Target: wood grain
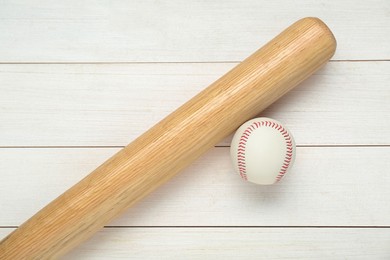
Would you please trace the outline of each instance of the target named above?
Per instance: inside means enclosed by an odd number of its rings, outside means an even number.
[[[0,119],[0,147],[15,146],[124,146],[153,125],[237,64],[194,63],[182,64],[62,64],[52,65],[24,64],[0,65],[1,94],[0,99],[1,108]],[[390,136],[387,129],[390,129],[390,92],[387,87],[390,80],[390,62],[332,62],[264,111],[262,115],[277,119],[286,124],[293,133],[298,145],[390,145]],[[218,145],[230,145],[229,137]]]
[[[208,228],[187,228],[173,229],[168,228],[164,229],[138,229],[129,231],[118,229],[106,229],[89,243],[64,259],[105,259],[114,257],[121,257],[129,259],[184,259],[213,259],[218,258],[233,259],[321,259],[387,259],[390,252],[389,246],[390,242],[390,229],[311,229],[275,229],[271,228],[261,229],[248,229],[236,228],[230,229]],[[160,244],[159,240],[165,240],[164,246]]]
[[[0,146],[9,148],[0,150],[0,239],[12,231],[8,226],[17,226],[119,149],[95,146],[123,146],[161,119],[228,70],[285,26],[306,15],[320,16],[332,28],[338,40],[338,49],[333,62],[262,113],[283,121],[291,128],[299,144],[319,147],[299,147],[299,163],[281,186],[265,188],[247,185],[232,175],[226,148],[217,148],[111,224],[119,229],[105,229],[66,258],[72,259],[215,259],[219,257],[225,259],[390,259],[388,229],[390,216],[388,186],[389,110],[389,79],[390,6],[388,0],[360,1],[288,1],[284,0],[266,1],[152,1],[62,1],[14,0],[0,2],[0,61],[13,64],[0,64]],[[295,229],[290,225],[319,225],[324,227]],[[188,229],[168,227],[175,225],[192,226]],[[369,225],[379,228],[360,228],[355,225]],[[250,225],[269,225],[261,230]],[[218,145],[229,145],[228,137]],[[274,230],[270,225],[284,225]],[[153,229],[138,226],[161,226]],[[347,229],[331,228],[343,225]]]
[[[389,246],[390,242],[390,229],[366,228],[362,229],[344,228],[333,228],[329,229],[319,228],[105,228],[97,233],[92,239],[63,258],[72,260],[139,259],[213,259],[217,258],[230,259],[319,259],[371,259],[386,260],[390,254]],[[0,229],[0,236],[9,233],[13,229]]]
[[[390,147],[298,147],[296,161],[291,173],[278,185],[266,187],[254,185],[243,181],[233,172],[229,155],[229,148],[222,147],[213,149],[180,174],[133,207],[119,218],[108,224],[112,226],[160,226],[164,227],[175,226],[390,226],[389,190],[390,174],[385,174],[390,167],[389,155]],[[7,198],[0,201],[0,225],[5,226],[18,226],[45,205],[62,193],[119,150],[112,148],[93,148],[87,149],[63,148],[59,149],[49,148],[35,149],[0,149],[0,171],[5,182],[0,182],[0,198]]]
[[[104,163],[82,180],[48,205],[0,242],[0,257],[5,259],[24,258],[51,258],[61,256],[88,238],[105,224],[166,181],[189,164],[248,119],[254,116],[324,65],[335,53],[336,43],[332,33],[321,20],[314,18],[305,18],[296,22],[236,67],[149,130]]]
[[[254,1],[227,0],[222,3],[215,1],[160,1],[146,0],[139,2],[100,0],[96,2],[73,0],[59,2],[55,1],[29,0],[1,1],[0,12],[0,62],[181,62],[185,61],[200,62],[240,61],[264,44],[279,32],[280,28],[284,28],[296,20],[309,15],[320,17],[332,27],[339,42],[338,51],[334,58],[340,60],[359,60],[390,59],[390,49],[388,45],[390,38],[390,7],[388,0],[360,1],[347,0],[341,1],[329,1],[325,0],[313,1],[298,0]]]

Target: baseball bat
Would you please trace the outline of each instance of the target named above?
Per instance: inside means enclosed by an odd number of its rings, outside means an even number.
[[[61,256],[90,237],[107,223],[176,174],[236,129],[247,120],[257,115],[268,106],[316,71],[333,56],[336,46],[335,38],[327,26],[317,18],[305,18],[296,22],[230,71],[113,156],[86,177],[50,203],[0,242],[0,259],[51,259]]]

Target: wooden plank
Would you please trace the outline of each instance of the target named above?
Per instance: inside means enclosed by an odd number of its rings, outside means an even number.
[[[123,146],[146,130],[233,67],[236,64],[203,64],[124,64],[54,65],[0,65],[0,112],[0,146]],[[332,62],[319,72],[261,114],[284,122],[289,127],[296,139],[297,145],[358,144],[390,144],[390,136],[387,131],[390,127],[390,93],[387,88],[390,77],[390,62]],[[229,138],[219,145],[230,145]]]
[[[293,22],[308,15],[321,17],[334,32],[338,41],[338,50],[334,59],[352,60],[373,59],[390,59],[390,51],[388,44],[390,37],[390,6],[387,0],[377,0],[368,2],[351,0],[330,2],[325,0],[307,2],[303,0],[293,1],[278,0],[274,1],[249,1],[227,0],[222,3],[204,1],[155,1],[151,0],[134,2],[101,0],[97,2],[88,2],[75,0],[63,1],[20,0],[18,1],[2,1],[0,5],[0,62],[112,62],[201,61],[240,61],[269,40]]]
[[[84,259],[162,259],[213,259],[220,258],[227,259],[379,259],[390,259],[390,229],[380,228],[367,228],[363,229],[349,228],[236,228],[106,228],[96,234],[93,238],[71,252],[63,259]],[[13,229],[0,228],[0,239]]]
[[[319,148],[301,147],[297,149],[296,163],[291,172],[281,183],[273,186],[260,186],[244,182],[233,172],[229,156],[229,149],[221,147],[212,150],[190,167],[110,224],[114,226],[350,226],[390,226],[390,208],[388,207],[390,195],[390,175],[386,174],[390,166],[388,158],[390,147],[323,147]],[[88,173],[118,149],[76,149],[72,148],[52,149],[0,149],[0,170],[2,178],[0,185],[0,226],[17,226]]]
[[[0,227],[0,242],[1,240],[1,239],[5,237],[9,234],[14,230],[16,229],[14,228],[8,228]]]
[[[106,229],[97,236],[77,250],[68,255],[65,259],[104,259],[116,257],[122,257],[128,259],[214,259],[219,256],[225,259],[279,259],[284,258],[293,259],[349,259],[388,259],[390,255],[389,245],[390,241],[390,229],[369,229],[365,230],[353,229],[230,229],[224,228],[220,229],[164,229],[138,229],[134,230],[112,229]]]

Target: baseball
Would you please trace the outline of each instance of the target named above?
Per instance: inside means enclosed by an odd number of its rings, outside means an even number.
[[[281,180],[292,166],[295,158],[295,143],[291,134],[285,126],[279,122],[269,118],[262,117],[250,120],[245,123],[236,131],[231,144],[231,157],[235,170],[243,179],[257,184],[266,185],[273,184]]]

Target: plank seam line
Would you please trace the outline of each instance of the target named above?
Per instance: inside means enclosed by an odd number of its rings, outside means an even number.
[[[221,64],[230,63],[234,64],[239,63],[242,61],[229,60],[224,61],[119,61],[115,62],[113,61],[91,62],[87,61],[73,62],[61,62],[57,61],[49,62],[22,62],[24,61],[18,62],[0,62],[0,65],[72,65],[72,64],[76,65],[80,64],[81,65],[96,65],[103,64],[101,65],[120,64],[177,64]],[[339,59],[335,60],[331,60],[328,62],[389,62],[390,59],[359,59],[355,60],[349,59]]]
[[[304,228],[311,229],[309,228],[338,229],[389,229],[390,226],[358,226],[353,226],[104,226],[104,228],[109,229],[121,228],[128,229],[136,229],[143,228],[147,229],[160,228],[178,228],[176,229],[185,228],[191,228],[195,229],[200,228],[211,228],[215,229],[219,228],[230,229],[254,229],[252,228],[265,229],[270,228],[281,229],[289,228],[296,229]],[[18,228],[20,226],[0,226],[0,229],[14,228]]]
[[[341,228],[339,229],[346,228],[366,229],[373,228],[390,228],[390,226],[104,226],[104,228],[195,228],[193,229],[200,228],[225,228],[229,229],[240,228],[248,228],[246,229],[253,228],[265,229],[268,228],[320,228],[331,228],[336,229]]]
[[[0,149],[101,149],[99,148],[106,149],[113,148],[118,149],[126,147],[124,146],[114,146],[116,145],[110,146],[112,145],[104,146],[98,145],[96,146],[0,146]],[[368,148],[373,147],[371,148],[380,147],[390,147],[390,144],[347,144],[333,145],[335,144],[328,145],[324,144],[326,145],[296,145],[296,147],[303,148],[355,148],[353,147],[360,148],[358,147],[364,148]],[[216,145],[215,148],[228,148],[231,146],[227,145]]]

